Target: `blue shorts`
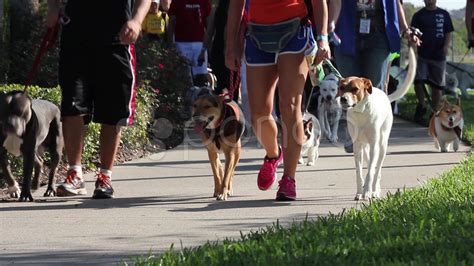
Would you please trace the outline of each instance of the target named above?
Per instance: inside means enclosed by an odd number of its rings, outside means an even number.
[[[305,25],[300,27],[298,32],[288,43],[280,52],[274,53],[270,53],[259,50],[255,45],[251,39],[247,35],[245,42],[245,61],[247,65],[252,66],[263,66],[276,65],[278,56],[282,54],[294,54],[303,53],[305,50],[310,49],[316,44],[312,31],[311,25]]]

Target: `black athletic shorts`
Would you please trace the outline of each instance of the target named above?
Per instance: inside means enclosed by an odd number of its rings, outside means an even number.
[[[62,40],[61,45],[59,64],[59,82],[62,92],[61,110],[62,116],[83,116],[86,123],[92,121],[103,124],[124,126],[132,124],[136,105],[135,98],[136,93],[135,64],[134,46],[118,44],[88,45],[79,41]]]

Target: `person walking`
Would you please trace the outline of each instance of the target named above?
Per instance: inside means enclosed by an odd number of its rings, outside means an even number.
[[[100,148],[100,170],[96,177],[95,187],[92,198],[111,198],[115,195],[112,185],[112,171],[118,146],[120,142],[121,127],[131,125],[134,118],[136,86],[134,44],[140,33],[142,22],[150,7],[150,0],[68,0],[64,10],[69,22],[62,26],[59,59],[59,83],[62,95],[61,106],[62,125],[67,159],[69,167],[65,181],[57,185],[57,196],[68,196],[83,195],[87,193],[82,172],[81,157],[83,151],[86,132],[85,125],[91,121],[101,124],[99,144]],[[60,0],[48,0],[47,27],[53,27],[58,23],[60,12]]]
[[[414,117],[414,121],[423,125],[427,125],[427,121],[424,120],[424,116],[427,111],[426,100],[426,90],[425,85],[428,84],[431,88],[431,108],[436,110],[441,100],[445,86],[446,59],[452,39],[453,25],[449,13],[445,10],[436,6],[437,0],[424,0],[425,7],[415,13],[412,18],[411,25],[421,30],[423,34],[421,37],[422,44],[417,51],[418,56],[417,65],[417,72],[415,78],[415,92],[417,99],[417,105]]]
[[[245,45],[241,46],[240,27],[244,11],[244,0],[234,0],[229,3],[227,26],[225,61],[228,68],[234,71],[239,70],[243,50],[245,46],[245,61],[247,68],[247,86],[251,115],[252,127],[256,136],[265,150],[266,154],[258,175],[257,184],[260,190],[268,190],[276,180],[276,172],[279,165],[284,159],[284,169],[276,196],[276,200],[296,200],[296,170],[304,135],[301,109],[303,88],[308,71],[308,66],[304,54],[316,49],[315,64],[319,64],[325,58],[330,58],[327,33],[327,7],[326,0],[313,1],[316,26],[318,34],[315,41],[307,15],[307,9],[303,0],[288,0],[276,1],[250,0],[248,4],[248,35],[245,40]],[[271,114],[273,109],[273,100],[278,81],[279,103],[282,125],[282,145],[278,145],[277,134],[277,126]]]

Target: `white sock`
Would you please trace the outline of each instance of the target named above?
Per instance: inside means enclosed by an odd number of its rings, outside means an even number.
[[[69,168],[69,170],[74,170],[77,174],[78,177],[83,178],[82,167],[81,165],[70,165]]]
[[[101,173],[107,176],[111,179],[112,173],[112,171],[107,169],[102,168],[100,169],[100,173]]]

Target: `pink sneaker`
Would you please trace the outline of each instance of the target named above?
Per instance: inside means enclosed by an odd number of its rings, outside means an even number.
[[[276,199],[276,200],[283,201],[295,200],[296,198],[296,184],[294,179],[289,177],[289,176],[284,175],[280,181],[279,182],[279,188],[277,192]]]
[[[262,166],[259,172],[257,182],[258,188],[261,190],[267,190],[272,186],[276,179],[276,172],[278,167],[281,163],[283,159],[283,154],[281,148],[279,148],[279,154],[278,158],[269,158],[265,156],[263,165]]]

